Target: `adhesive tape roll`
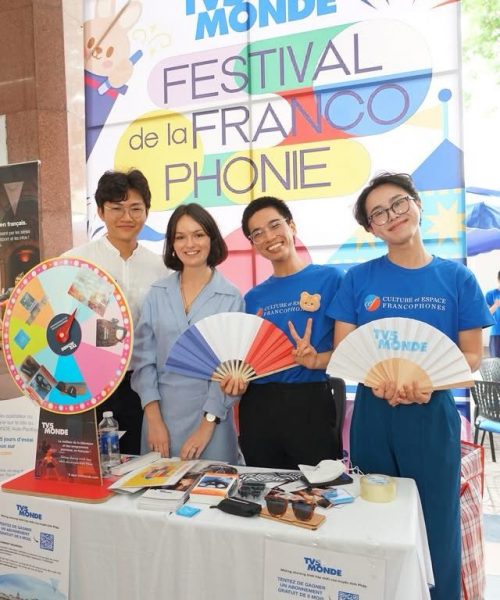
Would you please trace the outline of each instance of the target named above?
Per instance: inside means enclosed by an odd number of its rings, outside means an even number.
[[[369,474],[361,477],[360,486],[360,494],[363,499],[372,502],[378,502],[380,503],[393,501],[396,495],[396,482],[392,477],[379,474]]]

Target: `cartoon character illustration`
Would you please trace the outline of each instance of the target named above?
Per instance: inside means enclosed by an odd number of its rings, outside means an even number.
[[[88,159],[118,95],[125,94],[128,88],[126,84],[132,76],[133,66],[142,57],[142,50],[131,54],[128,32],[137,22],[142,12],[142,5],[136,1],[127,2],[115,15],[115,0],[96,0],[96,17],[84,23],[85,81],[86,139],[86,155]]]
[[[308,312],[315,312],[320,309],[321,294],[312,294],[312,295],[305,291],[303,291],[300,296],[300,300],[299,304],[301,309]]]
[[[38,477],[42,479],[57,480],[64,480],[64,474],[62,470],[61,465],[58,459],[58,451],[45,441],[42,444],[42,449],[43,453],[37,465]]]

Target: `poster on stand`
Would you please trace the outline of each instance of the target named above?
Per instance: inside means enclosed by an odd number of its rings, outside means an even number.
[[[51,503],[39,498],[3,493],[0,514],[0,588],[3,598],[15,598],[45,600],[64,600],[68,599],[69,581],[70,532],[70,515],[69,506],[59,503]]]
[[[28,469],[32,469],[35,461],[37,430],[40,407],[36,404],[23,396],[18,398],[0,401],[0,483]]]
[[[39,479],[70,483],[101,484],[101,478],[98,451],[96,416],[95,409],[77,414],[59,414],[40,409],[37,448],[35,466],[35,478]]]
[[[361,555],[337,552],[312,547],[293,544],[267,539],[265,549],[264,600],[303,598],[311,600],[330,600],[334,598],[349,600],[378,600],[384,596],[385,582],[385,560]]]
[[[40,261],[39,238],[38,172],[39,162],[30,162],[0,166],[0,303],[7,299],[17,280],[21,277]]]

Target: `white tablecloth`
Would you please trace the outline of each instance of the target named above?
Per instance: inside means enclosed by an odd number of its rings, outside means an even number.
[[[420,600],[429,598],[428,583],[433,578],[418,492],[412,479],[397,479],[397,499],[387,504],[370,503],[359,498],[352,504],[326,510],[327,520],[318,530],[312,531],[256,517],[247,519],[226,514],[205,506],[201,512],[191,519],[168,513],[138,509],[135,497],[117,496],[102,504],[70,502],[71,518],[70,600],[143,600],[147,599],[192,600],[257,600],[263,597],[265,540],[270,539],[317,548],[386,559],[385,600]],[[62,500],[37,498],[37,502],[66,502]]]

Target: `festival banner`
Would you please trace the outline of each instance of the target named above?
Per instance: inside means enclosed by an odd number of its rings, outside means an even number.
[[[103,169],[137,167],[146,174],[152,189],[152,207],[141,240],[154,251],[162,252],[165,228],[172,210],[181,203],[197,202],[208,208],[218,221],[231,254],[220,270],[244,291],[268,275],[270,266],[254,255],[240,228],[241,213],[250,200],[262,195],[275,195],[290,203],[298,229],[298,244],[303,258],[318,263],[334,263],[345,268],[385,253],[384,245],[354,222],[351,209],[359,192],[372,176],[384,170],[411,173],[423,200],[422,233],[429,251],[443,257],[461,260],[465,256],[463,168],[459,37],[460,3],[454,0],[264,0],[187,0],[158,3],[153,0],[105,2],[85,0],[85,60],[88,196],[92,197]],[[90,236],[102,236],[103,226],[89,202]]]

